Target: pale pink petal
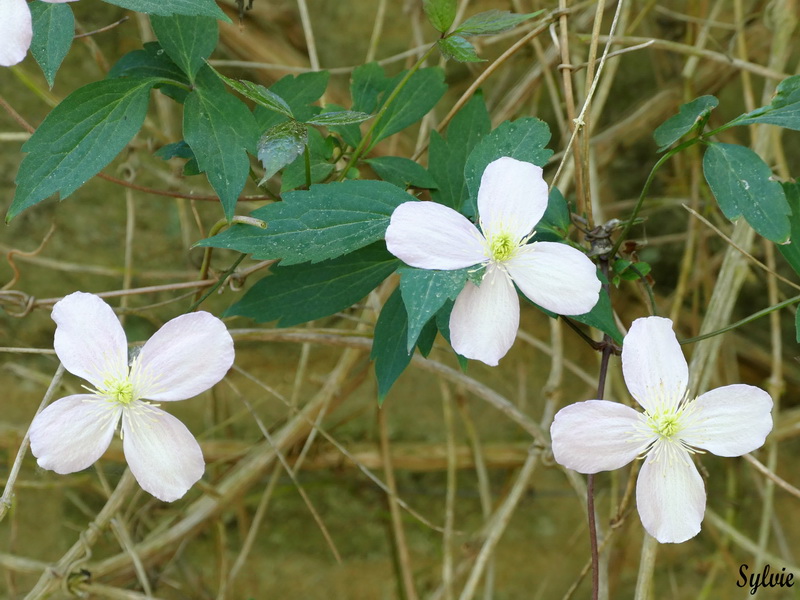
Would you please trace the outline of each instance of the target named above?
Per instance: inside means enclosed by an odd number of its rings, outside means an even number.
[[[22,61],[26,55],[32,39],[32,19],[26,0],[0,0],[0,66],[12,66]]]
[[[762,446],[773,425],[771,414],[773,402],[769,394],[760,388],[742,384],[737,384],[714,389],[702,395],[686,408],[692,412],[687,415],[688,425],[680,434],[681,439],[690,446],[707,450],[715,454],[728,457],[739,456],[752,451]]]
[[[672,320],[654,316],[635,320],[623,341],[622,364],[624,379],[629,390],[634,398],[651,414],[656,412],[675,408],[683,397],[688,386],[688,367],[672,327]]]
[[[54,343],[56,353],[66,369],[73,374],[86,379],[99,389],[105,381],[123,378],[127,375],[127,346],[125,333],[114,311],[99,297],[90,293],[76,292],[67,296],[55,304],[52,311],[52,318],[57,324]]]
[[[640,413],[629,407],[619,403],[600,400],[590,400],[570,405],[562,409],[556,414],[550,429],[554,459],[560,464],[581,473],[590,474],[618,469],[632,461],[643,452],[652,440],[643,438],[636,426],[640,421]]]
[[[510,276],[525,296],[538,305],[552,312],[563,315],[580,315],[591,311],[598,301],[601,284],[596,274],[595,266],[589,258],[578,250],[564,244],[548,242],[535,242],[519,249],[516,255],[505,263]]]
[[[169,321],[156,332],[145,344],[138,355],[131,370],[131,379],[136,397],[158,401],[172,401],[190,398],[210,388],[222,379],[233,364],[234,356],[233,340],[223,322],[209,313],[201,311],[180,316]]]
[[[482,175],[477,202],[481,226],[488,240],[493,233],[502,232],[510,234],[517,241],[530,234],[545,212],[548,202],[548,187],[542,176],[542,168],[535,165],[508,157],[502,157],[489,164]]]
[[[514,343],[519,325],[519,300],[511,280],[503,270],[490,264],[479,287],[469,281],[456,298],[451,314],[449,323],[452,347],[457,353],[469,358],[479,360],[491,366],[496,366]]]
[[[40,467],[62,474],[73,473],[87,468],[99,459],[108,447],[119,419],[121,411],[118,404],[110,402],[95,395],[79,394],[63,398],[48,406],[34,418],[29,431],[31,450]]]
[[[164,411],[144,402],[134,401],[123,412],[122,424],[124,453],[131,471],[143,489],[162,501],[171,502],[183,496],[203,475],[205,466],[202,452],[195,438],[181,421]]]
[[[476,227],[465,217],[451,208],[432,202],[411,201],[402,204],[394,210],[385,237],[388,250],[407,264],[414,267],[428,269],[454,270],[472,266],[486,260],[484,239]]]
[[[694,537],[700,531],[705,509],[706,497],[703,481],[688,454],[681,446],[669,441],[660,441],[661,448],[655,448],[649,454],[640,472],[637,483],[637,508],[643,525],[648,533],[662,543],[679,543]]]

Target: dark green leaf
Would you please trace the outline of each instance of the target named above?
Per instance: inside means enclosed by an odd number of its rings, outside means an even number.
[[[611,303],[607,292],[603,289],[601,289],[598,302],[590,312],[583,315],[572,316],[566,317],[593,327],[610,336],[616,343],[621,344],[623,340],[623,336],[619,330],[614,319]]]
[[[408,314],[408,336],[406,344],[408,352],[413,348],[425,324],[438,312],[448,299],[454,300],[467,281],[467,269],[445,271],[418,269],[410,267],[401,267],[400,272],[401,278],[400,289]]]
[[[310,127],[308,131],[308,145],[310,158],[311,184],[323,182],[332,172],[335,167],[329,161],[331,154],[325,139],[317,129]],[[281,194],[307,185],[305,156],[299,156],[296,160],[289,164],[283,171],[281,175]]]
[[[230,87],[246,97],[267,109],[283,115],[289,118],[294,118],[290,106],[279,96],[274,92],[258,84],[245,80],[233,80],[223,75],[218,71],[209,65],[217,76]]]
[[[506,121],[484,137],[475,147],[467,159],[464,174],[469,193],[469,203],[464,211],[469,217],[476,214],[477,195],[483,173],[488,164],[501,157],[510,157],[543,167],[553,152],[545,147],[550,138],[550,132],[546,123],[536,118],[530,117],[519,119],[513,122]]]
[[[528,14],[515,14],[508,11],[502,11],[494,9],[471,16],[465,20],[453,33],[464,36],[493,35],[505,31],[543,12],[542,10]]]
[[[780,183],[770,180],[772,173],[770,169],[756,153],[745,147],[731,144],[715,143],[708,146],[703,161],[704,175],[721,209],[727,218],[733,221],[743,216],[756,232],[766,238],[779,244],[787,241],[790,234],[790,223],[788,217],[791,213],[784,191]]]
[[[446,33],[454,21],[456,14],[456,0],[423,0],[423,8],[430,22],[435,29],[442,33]]]
[[[199,242],[200,245],[235,249],[241,252],[250,253],[257,259],[271,259],[282,258],[285,265],[307,262],[317,262],[344,255],[384,237],[393,210],[400,204],[413,198],[399,188],[386,182],[370,180],[353,180],[312,186],[309,190],[285,193],[283,202],[274,203],[253,211],[252,216],[268,222],[268,230],[263,230],[237,225],[212,238]]]
[[[782,184],[791,212],[790,221],[791,228],[790,243],[787,244],[777,245],[777,248],[797,274],[800,275],[800,183],[791,182]]]
[[[266,131],[258,141],[257,150],[257,156],[266,172],[259,183],[260,186],[281,169],[293,161],[302,154],[306,146],[308,139],[307,128],[304,124],[291,120],[275,126]]]
[[[550,189],[547,208],[542,218],[536,227],[536,231],[547,230],[552,232],[563,238],[569,230],[571,222],[569,206],[558,188],[554,186]]]
[[[165,16],[176,15],[201,16],[212,17],[230,23],[232,22],[217,5],[215,0],[104,0],[107,2],[131,10],[142,13]]]
[[[454,300],[447,300],[441,309],[436,314],[434,318],[437,328],[448,343],[451,344],[449,323],[452,310],[454,304]],[[463,356],[456,353],[459,364],[462,371],[466,372],[468,364],[468,360]]]
[[[177,158],[190,159],[194,157],[192,150],[184,140],[181,141],[165,145],[155,152],[153,156],[166,160],[173,158]]]
[[[417,345],[422,355],[427,358],[433,347],[438,330],[435,317],[429,320],[422,330],[417,341]]]
[[[319,99],[325,91],[330,75],[328,71],[318,71],[301,74],[297,76],[288,75],[283,77],[270,87],[270,91],[282,99],[288,104],[295,119],[304,122],[320,112],[320,107],[310,105]],[[259,106],[253,111],[261,131],[268,129],[273,126],[286,120],[286,116]]]
[[[372,115],[366,113],[355,111],[343,110],[341,111],[328,112],[317,115],[306,121],[306,123],[320,126],[341,125],[355,124],[360,123],[372,117]]]
[[[71,7],[67,4],[55,4],[40,2],[33,2],[28,5],[31,11],[33,31],[33,36],[30,47],[30,51],[41,68],[51,89],[53,87],[55,75],[70,48],[74,37],[74,18]]]
[[[800,310],[796,310],[795,315],[796,340],[796,342],[800,343]]]
[[[371,62],[358,67],[353,71],[350,87],[353,105],[353,110],[361,111],[367,113],[372,113],[376,112],[379,106],[379,97],[386,91],[392,80],[386,77],[383,68],[375,62]]]
[[[195,76],[205,60],[216,47],[219,34],[218,25],[215,18],[204,16],[194,16],[176,15],[167,17],[151,15],[150,20],[154,31],[163,49],[174,62],[187,76],[190,81],[194,82]]]
[[[382,403],[391,387],[410,362],[413,354],[413,344],[411,350],[407,350],[405,344],[407,327],[406,312],[399,289],[395,289],[384,305],[375,326],[374,332],[373,345],[370,358],[375,361],[375,369],[378,385],[379,403]]]
[[[655,140],[659,147],[659,152],[666,150],[670,145],[691,131],[709,115],[719,102],[717,98],[711,95],[705,95],[680,106],[679,113],[669,118],[656,129],[653,134]]]
[[[411,186],[419,188],[430,189],[436,188],[436,183],[431,175],[420,165],[416,162],[406,158],[393,156],[371,158],[366,161],[383,180],[404,188]]]
[[[469,197],[464,175],[467,158],[476,145],[491,129],[491,122],[481,93],[477,93],[456,115],[448,127],[446,140],[434,130],[431,133],[428,169],[438,187],[431,194],[434,201],[460,211],[464,201]]]
[[[226,312],[227,316],[238,315],[252,318],[259,322],[278,321],[278,326],[286,327],[325,317],[350,307],[364,297],[400,266],[400,261],[390,254],[380,242],[333,260],[319,263],[276,267],[273,273],[258,281],[243,297]]]
[[[447,89],[444,79],[444,71],[436,66],[419,70],[412,75],[387,109],[373,131],[372,146],[381,140],[402,130],[424,117],[436,104]],[[382,100],[382,104],[386,101],[391,93],[387,91]],[[398,85],[402,74],[395,78]],[[393,92],[396,85],[391,88]]]
[[[184,73],[167,55],[157,42],[150,42],[145,44],[143,49],[130,52],[122,57],[111,69],[107,75],[108,79],[123,77],[141,77],[170,79],[188,88],[190,84]],[[189,92],[183,87],[174,86],[159,82],[153,87],[160,88],[162,92],[182,103]]]
[[[437,41],[437,45],[443,56],[447,59],[452,59],[461,62],[480,62],[485,60],[478,56],[474,47],[468,40],[458,35],[451,35]]]
[[[789,129],[800,130],[800,75],[795,75],[784,80],[778,85],[775,95],[770,105],[756,109],[735,119],[731,125],[744,125],[758,123],[764,123],[778,125]]]
[[[6,216],[8,222],[21,211],[58,192],[63,200],[101,170],[124,148],[141,127],[147,111],[150,89],[154,83],[153,79],[128,78],[98,81],[77,89],[53,109],[22,148],[29,153],[23,160],[16,178],[16,194]]]

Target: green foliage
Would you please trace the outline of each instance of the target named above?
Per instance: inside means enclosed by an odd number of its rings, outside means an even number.
[[[334,169],[334,165],[329,162],[332,152],[328,142],[316,128],[307,128],[308,138],[307,148],[309,152],[310,164],[310,183],[319,183],[328,178]],[[308,184],[307,179],[305,155],[301,155],[286,167],[281,174],[281,193],[293,190]]]
[[[311,105],[319,99],[325,91],[330,75],[328,71],[319,71],[300,74],[296,76],[288,75],[282,78],[270,87],[269,91],[283,100],[289,107],[292,115],[299,121],[305,122],[320,112],[320,107]],[[274,108],[268,109],[258,105],[253,112],[261,132],[284,121],[288,118],[283,114],[274,112]]]
[[[193,83],[197,72],[216,47],[218,41],[219,31],[216,19],[204,16],[193,16],[177,15],[168,17],[153,15],[149,18],[154,31],[163,49],[176,65],[185,73],[189,80]]]
[[[722,211],[729,220],[735,220],[743,216],[756,232],[769,240],[779,243],[787,242],[790,234],[790,223],[788,217],[791,213],[784,191],[780,183],[771,180],[772,173],[770,169],[758,155],[750,149],[738,145],[714,143],[708,146],[703,159],[703,168],[705,177]]]
[[[558,188],[554,186],[550,190],[548,200],[548,205],[542,218],[536,226],[536,232],[547,231],[561,238],[565,238],[571,224],[570,209],[565,199]]]
[[[187,97],[184,110],[183,123],[184,138],[194,152],[200,171],[205,172],[210,183],[220,198],[226,218],[232,218],[239,195],[243,189],[249,174],[250,164],[247,153],[255,154],[257,142],[257,126],[247,106],[226,91],[217,78],[208,70],[202,69],[199,74],[196,87]]]
[[[490,133],[484,136],[468,156],[464,171],[465,179],[469,194],[469,201],[463,210],[469,217],[477,214],[477,195],[483,173],[487,166],[496,159],[503,157],[510,157],[543,167],[553,152],[545,147],[550,139],[550,131],[546,123],[536,118],[530,117],[502,123]]]
[[[443,56],[447,59],[452,59],[461,62],[480,62],[484,60],[478,56],[474,47],[470,42],[460,35],[451,35],[437,41],[437,45]]]
[[[648,263],[640,261],[635,263],[626,259],[618,259],[613,263],[612,267],[615,274],[612,281],[615,286],[618,286],[621,280],[634,281],[646,276],[651,271],[651,267]]]
[[[267,231],[243,225],[236,225],[216,236],[202,241],[200,245],[234,249],[254,256],[259,259],[283,259],[283,265],[289,265],[310,261],[314,263],[347,254],[383,238],[393,210],[402,203],[412,199],[406,192],[390,183],[370,180],[354,180],[313,186],[307,191],[288,192],[284,196],[284,201],[268,205],[253,212],[253,216],[268,223]]]
[[[457,113],[448,127],[446,139],[435,131],[431,131],[428,166],[428,171],[436,183],[436,189],[431,194],[434,201],[460,211],[469,194],[464,176],[467,158],[474,148],[491,130],[491,122],[482,95],[478,93]]]
[[[800,275],[800,183],[793,182],[782,184],[786,197],[787,202],[791,210],[790,223],[791,228],[790,243],[776,246],[779,251],[798,275]]]
[[[52,88],[56,73],[70,48],[74,37],[74,17],[71,7],[67,4],[55,4],[40,2],[31,2],[29,6],[32,18],[33,36],[30,47],[30,51],[41,68],[50,87]]]
[[[390,254],[380,242],[335,259],[315,264],[275,267],[274,273],[259,280],[244,296],[241,300],[228,309],[226,316],[247,316],[259,322],[278,321],[278,327],[286,327],[329,316],[353,305],[364,297],[400,266],[400,261]]]
[[[679,113],[669,118],[654,131],[653,136],[659,147],[659,152],[666,150],[670,145],[688,133],[706,122],[711,112],[719,103],[718,99],[711,95],[705,95],[680,106]]]
[[[123,56],[110,70],[108,74],[109,79],[121,77],[143,77],[174,81],[177,85],[173,85],[163,81],[156,83],[153,87],[159,89],[168,96],[181,103],[185,101],[190,84],[188,79],[181,69],[170,59],[157,42],[150,42],[145,44],[143,49],[130,52]]]
[[[601,289],[598,302],[590,312],[583,315],[571,316],[567,318],[583,323],[609,335],[617,344],[622,344],[623,336],[619,330],[614,319],[612,307],[609,296],[605,289]]]
[[[372,117],[372,115],[358,111],[344,110],[339,111],[327,112],[315,116],[307,120],[306,123],[314,125],[323,126],[327,127],[333,125],[347,125],[360,123]]]
[[[152,15],[168,16],[173,15],[202,16],[212,17],[230,23],[231,21],[217,5],[215,0],[104,0],[107,2],[130,10]]]
[[[46,118],[22,148],[28,154],[23,160],[16,178],[17,187],[15,196],[5,219],[9,221],[21,212],[57,192],[63,200],[101,170],[120,152],[140,129],[146,114],[150,90],[156,81],[151,78],[131,78],[96,81],[78,89],[65,98]]]
[[[424,327],[444,305],[448,299],[453,300],[463,288],[467,280],[467,269],[453,270],[448,271],[419,269],[411,267],[402,267],[398,270],[401,276],[400,288],[407,313],[407,335],[406,348],[410,352],[413,348]]]
[[[386,77],[383,68],[375,62],[371,62],[358,67],[353,71],[350,88],[353,106],[354,110],[370,113],[377,112],[379,105],[379,98],[387,89],[391,85],[392,79]]]
[[[455,20],[457,4],[456,0],[423,0],[423,8],[430,22],[436,30],[445,34]]]
[[[375,371],[378,384],[378,402],[382,403],[391,387],[411,361],[413,353],[413,345],[407,351],[405,343],[408,326],[405,307],[398,288],[393,293],[385,302],[375,326],[373,344],[370,358],[375,361]]]
[[[497,34],[507,30],[543,12],[541,10],[533,13],[525,14],[515,14],[508,11],[503,11],[495,9],[479,13],[470,17],[457,27],[453,33],[466,37],[470,36],[489,35]]]
[[[800,75],[796,75],[783,80],[777,87],[775,95],[770,105],[756,109],[739,117],[727,125],[729,126],[762,123],[778,125],[789,129],[800,130]]]
[[[276,173],[294,160],[304,152],[308,139],[308,132],[306,126],[294,120],[290,120],[272,127],[263,134],[257,143],[257,155],[265,170],[264,176],[258,184],[262,185]]]
[[[258,84],[245,80],[233,80],[223,75],[214,69],[209,65],[217,76],[230,87],[259,105],[269,110],[273,111],[290,118],[293,118],[293,114],[289,105],[282,98],[272,91]]]
[[[437,187],[436,183],[429,173],[420,165],[416,162],[403,157],[390,156],[372,158],[365,160],[382,179],[400,187],[406,188],[411,186],[426,189],[433,189]]]

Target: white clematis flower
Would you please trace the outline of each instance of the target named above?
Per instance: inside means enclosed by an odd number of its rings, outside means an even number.
[[[12,66],[23,60],[30,46],[32,38],[32,20],[27,0],[0,0],[0,66]],[[42,0],[49,3],[63,3],[77,0]]]
[[[204,461],[200,447],[190,432],[178,419],[145,400],[168,402],[190,398],[210,388],[223,378],[233,363],[234,355],[233,340],[221,320],[206,312],[189,313],[170,320],[145,343],[129,368],[126,336],[120,323],[110,306],[93,294],[75,292],[54,305],[52,316],[57,325],[54,344],[55,350],[66,370],[89,381],[94,389],[87,388],[91,393],[68,396],[53,403],[36,416],[30,427],[31,450],[41,467],[63,474],[84,470],[99,459],[108,447],[120,420],[124,454],[133,474],[143,489],[159,499],[170,502],[180,498],[204,473]]]
[[[754,386],[739,384],[714,389],[692,400],[687,398],[688,368],[668,318],[650,317],[635,320],[623,342],[622,361],[623,375],[631,395],[644,409],[644,414],[622,404],[600,400],[591,400],[567,406],[557,413],[551,427],[553,454],[558,463],[582,473],[593,473],[620,468],[638,457],[645,459],[637,483],[637,508],[645,530],[661,543],[679,543],[694,537],[700,530],[705,511],[706,495],[703,482],[691,458],[692,453],[706,450],[720,456],[739,456],[759,448],[772,428],[772,400],[768,393]]]
[[[487,268],[480,286],[468,281],[456,300],[450,318],[451,343],[455,351],[468,358],[476,359],[494,367],[514,343],[519,324],[519,303],[514,284],[533,302],[552,312],[564,315],[577,315],[589,312],[597,303],[601,286],[593,262],[580,251],[565,244],[548,242],[527,243],[547,208],[548,190],[540,167],[508,157],[503,157],[489,164],[482,175],[477,201],[480,229],[455,210],[437,203],[412,201],[401,204],[394,210],[386,234],[387,249],[410,266],[424,269],[453,270],[482,265]]]

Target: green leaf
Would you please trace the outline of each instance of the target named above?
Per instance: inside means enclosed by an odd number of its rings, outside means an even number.
[[[784,80],[777,86],[776,93],[770,105],[756,109],[735,119],[729,125],[745,125],[757,123],[772,124],[795,130],[800,130],[800,75],[795,75]]]
[[[30,51],[41,68],[50,87],[52,88],[55,76],[72,43],[75,29],[73,12],[69,4],[53,4],[41,2],[33,2],[28,5],[30,9],[32,18],[33,36],[30,47]]]
[[[278,321],[278,327],[287,327],[329,316],[351,306],[362,299],[402,264],[385,249],[385,245],[380,242],[333,260],[319,263],[276,267],[274,273],[259,280],[244,296],[226,312],[227,316],[247,316],[259,322]]]
[[[223,82],[236,91],[268,110],[276,112],[289,118],[293,118],[293,114],[291,108],[286,101],[274,92],[258,84],[245,80],[234,80],[223,75],[218,71],[209,65],[212,70]]]
[[[373,345],[370,358],[375,361],[375,369],[378,385],[379,403],[382,403],[391,387],[411,361],[413,353],[413,344],[409,351],[405,345],[407,326],[406,311],[399,289],[396,289],[386,301],[377,320],[374,331]]]
[[[456,14],[456,0],[423,0],[423,8],[430,22],[435,29],[442,33],[446,33],[454,21]]]
[[[408,315],[408,322],[406,348],[410,352],[413,348],[423,328],[442,307],[448,299],[454,300],[464,286],[467,280],[467,269],[445,271],[439,270],[428,270],[409,267],[403,267],[399,270],[401,277],[400,289]]]
[[[423,118],[436,104],[444,94],[447,89],[444,79],[444,71],[436,66],[419,70],[412,75],[390,105],[375,128],[371,142],[371,147],[381,140],[402,130]],[[392,92],[400,81],[402,73],[395,78],[397,83],[391,87]],[[382,100],[382,104],[387,100],[391,92],[387,91]]]
[[[327,161],[331,158],[331,150],[319,130],[313,128],[308,128],[308,146],[310,158],[311,184],[323,182],[333,171],[334,165]],[[283,171],[281,175],[281,194],[307,185],[305,156],[299,156],[296,160],[289,164]]]
[[[134,11],[154,15],[168,16],[173,15],[202,16],[212,17],[231,24],[231,20],[227,16],[217,5],[215,0],[105,0],[106,2]]]
[[[545,230],[550,231],[563,238],[568,231],[571,224],[571,220],[569,207],[565,199],[558,188],[554,186],[550,190],[547,208],[542,218],[536,226],[536,231]]]
[[[154,31],[164,51],[187,76],[192,83],[198,71],[215,48],[218,41],[219,31],[216,19],[204,16],[194,16],[176,15],[167,17],[151,15],[150,20]]]
[[[9,221],[21,212],[57,192],[63,200],[101,170],[124,148],[141,127],[147,111],[150,89],[155,81],[148,78],[127,78],[98,81],[79,88],[68,96],[50,112],[22,149],[29,153],[23,160],[16,178],[17,187],[15,196],[5,219]]]
[[[481,62],[485,60],[478,56],[474,47],[468,40],[458,35],[452,35],[447,37],[439,39],[436,44],[443,56],[447,59],[452,59],[461,62]]]
[[[454,302],[453,300],[447,300],[441,309],[436,314],[434,318],[437,328],[448,343],[451,344],[449,322]],[[466,372],[468,364],[468,359],[454,351],[458,360],[461,370]]]
[[[172,158],[177,158],[190,159],[195,157],[191,149],[185,141],[182,140],[177,142],[171,143],[164,146],[157,150],[153,155],[164,160],[168,160]]]
[[[510,157],[544,167],[553,152],[545,147],[550,138],[550,132],[546,123],[536,118],[531,117],[519,119],[513,122],[504,122],[481,140],[472,151],[467,159],[464,172],[469,194],[469,202],[464,211],[469,217],[477,213],[477,195],[483,173],[488,164],[501,157]]]
[[[463,36],[493,35],[507,30],[543,12],[541,10],[533,13],[525,14],[515,14],[508,11],[493,10],[482,12],[472,16],[465,20],[453,33]]]
[[[123,56],[110,70],[107,76],[108,79],[123,77],[142,77],[166,79],[170,79],[183,86],[189,87],[190,83],[183,71],[170,59],[157,42],[145,43],[143,49],[130,52]],[[189,92],[181,87],[174,86],[160,82],[155,84],[154,88],[162,88],[163,92],[182,103]]]
[[[376,112],[379,106],[379,96],[385,92],[391,83],[392,79],[386,77],[383,68],[374,61],[360,66],[354,69],[351,80],[350,88],[354,110],[370,113]]]
[[[372,117],[373,115],[357,111],[345,110],[340,111],[328,112],[317,115],[306,121],[306,123],[320,126],[341,125],[355,124],[360,123]]]
[[[382,179],[400,187],[406,188],[411,186],[426,189],[435,189],[437,185],[432,176],[420,164],[407,158],[392,156],[370,158],[366,161]]]
[[[214,237],[201,241],[199,245],[228,248],[251,254],[257,259],[283,259],[283,265],[289,265],[310,261],[314,263],[347,254],[383,238],[393,210],[401,203],[412,200],[411,196],[392,184],[371,180],[352,180],[312,186],[310,189],[285,193],[283,201],[265,206],[253,212],[253,216],[268,223],[267,231],[240,225],[236,225]]]
[[[782,184],[791,212],[790,221],[791,230],[790,239],[790,243],[776,246],[779,251],[789,263],[796,273],[800,276],[800,183],[791,182]]]
[[[417,345],[422,355],[427,358],[433,347],[438,330],[435,317],[430,319],[426,325],[423,328],[418,338]]]
[[[733,221],[743,216],[756,232],[768,239],[780,244],[788,240],[791,230],[788,217],[791,213],[783,188],[779,182],[770,180],[772,173],[768,165],[753,151],[742,146],[719,143],[713,143],[708,146],[703,159],[703,168],[705,177],[722,211],[728,219]]]
[[[325,91],[330,75],[328,71],[319,71],[301,74],[297,76],[287,75],[279,80],[268,89],[286,102],[290,109],[295,119],[302,122],[307,121],[320,112],[320,107],[310,105],[319,99]],[[273,126],[286,120],[285,116],[269,109],[259,106],[254,109],[254,115],[262,132]]]
[[[281,169],[292,162],[304,152],[308,139],[308,131],[305,125],[294,120],[290,120],[273,127],[266,131],[258,141],[257,150],[257,155],[265,171],[259,185],[263,184]]]
[[[800,310],[796,310],[795,315],[796,340],[796,342],[800,343]]]
[[[434,130],[431,131],[428,170],[437,184],[437,189],[431,193],[433,200],[460,211],[462,206],[468,196],[468,191],[464,177],[464,170],[468,156],[481,139],[491,131],[491,122],[481,93],[476,93],[456,115],[448,127],[446,140]]]
[[[586,324],[607,334],[618,344],[622,344],[623,338],[622,334],[619,330],[614,319],[611,303],[607,292],[603,289],[601,289],[598,302],[590,312],[583,315],[571,316],[567,318]]]
[[[711,95],[705,95],[680,106],[679,113],[669,118],[654,131],[653,136],[659,147],[658,152],[666,150],[669,146],[691,131],[708,117],[713,109],[720,103],[717,98]]]
[[[249,175],[250,165],[247,152],[256,153],[258,128],[247,106],[235,97],[228,93],[216,77],[208,70],[201,70],[194,90],[187,97],[184,110],[183,125],[184,138],[194,153],[201,171],[205,172],[210,183],[220,198],[226,218],[230,219],[233,215],[239,195],[243,189]]]

